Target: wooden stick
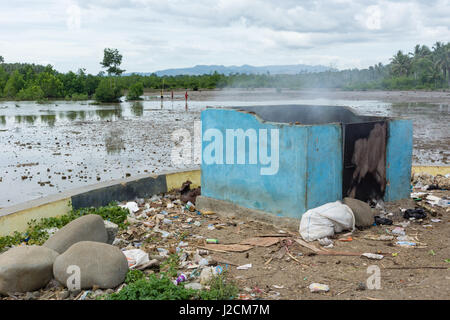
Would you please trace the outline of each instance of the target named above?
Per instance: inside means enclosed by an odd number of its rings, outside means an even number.
[[[268,265],[273,259],[273,255],[269,260],[264,263],[264,265]]]
[[[313,245],[309,244],[306,242],[300,239],[295,239],[296,242],[305,247],[308,248],[313,251],[317,253],[320,252],[324,251],[320,249],[319,249]]]
[[[208,250],[222,253],[230,253],[230,251],[218,250],[220,249],[214,249],[202,246],[197,246],[197,248]]]
[[[319,255],[337,256],[361,256],[362,253],[352,252],[348,252],[330,251],[320,251],[316,253]]]

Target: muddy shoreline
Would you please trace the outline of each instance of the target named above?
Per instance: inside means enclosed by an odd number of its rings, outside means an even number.
[[[314,99],[318,98],[344,100],[352,100],[356,101],[363,100],[374,100],[395,103],[419,102],[437,104],[450,104],[450,91],[422,91],[418,90],[412,91],[353,91],[314,89],[297,90],[283,89],[279,92],[275,89],[270,88],[268,89],[263,88],[259,89],[220,89],[192,91],[188,90],[189,100],[199,101],[215,99],[218,100],[241,100],[245,99],[250,101],[255,100],[275,99],[279,100],[292,99]],[[146,90],[144,95],[150,97],[160,97],[160,91],[156,90]],[[184,94],[186,90],[174,90],[174,94],[175,98],[184,100]],[[171,90],[164,90],[164,97],[170,100]]]
[[[197,168],[197,163],[174,164],[171,159],[171,151],[175,144],[171,136],[176,130],[185,129],[194,137],[194,123],[200,120],[200,112],[209,106],[226,107],[233,106],[295,104],[330,105],[342,105],[352,107],[360,114],[393,117],[408,117],[414,121],[414,138],[413,165],[447,165],[450,157],[450,132],[448,124],[450,120],[450,92],[386,92],[302,91],[265,89],[251,90],[228,90],[189,91],[188,110],[184,98],[185,91],[174,91],[173,101],[170,91],[165,91],[162,103],[159,91],[147,91],[143,101],[104,105],[90,105],[90,101],[78,102],[54,101],[44,104],[37,104],[33,102],[0,102],[0,196],[0,208],[71,189],[109,180],[130,177],[146,173]],[[382,101],[383,97],[391,99],[404,99],[398,103]],[[428,98],[427,103],[417,101]],[[370,100],[375,97],[381,100]]]

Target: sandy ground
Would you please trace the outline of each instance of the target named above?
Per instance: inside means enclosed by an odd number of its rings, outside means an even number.
[[[450,91],[354,91],[328,90],[323,89],[295,90],[283,89],[280,93],[273,89],[216,89],[212,90],[188,91],[189,99],[196,101],[209,100],[213,99],[218,100],[234,100],[238,101],[273,100],[278,99],[282,100],[299,99],[309,99],[320,98],[346,100],[376,100],[386,102],[398,103],[403,102],[420,102],[438,104],[450,104]],[[175,90],[174,95],[176,99],[183,100],[185,91],[179,90]],[[145,92],[145,95],[159,97],[160,91],[150,90]],[[164,93],[165,98],[170,98],[171,92],[166,90]]]

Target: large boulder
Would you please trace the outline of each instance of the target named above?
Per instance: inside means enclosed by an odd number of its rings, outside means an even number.
[[[6,295],[7,293],[22,292],[28,292],[37,290],[45,286],[53,277],[53,264],[58,255],[57,251],[41,246],[21,246],[12,248],[4,253],[0,255],[0,294]]]
[[[53,272],[55,279],[65,286],[67,285],[67,280],[74,273],[68,272],[68,266],[75,266],[79,267],[80,275],[80,289],[89,289],[96,286],[102,289],[114,288],[123,282],[126,276],[128,269],[128,262],[125,256],[119,248],[108,244],[98,242],[86,241],[82,241],[75,244],[57,258],[53,266]]]
[[[366,203],[362,201],[352,198],[347,197],[343,199],[343,203],[349,207],[352,211],[355,217],[355,225],[358,227],[367,227],[373,225],[374,221],[374,217],[375,215],[370,206]]]
[[[99,215],[92,214],[81,217],[69,223],[59,230],[45,242],[43,246],[47,247],[56,251],[61,254],[74,244],[81,241],[92,241],[106,243],[108,240],[108,236],[103,219]]]

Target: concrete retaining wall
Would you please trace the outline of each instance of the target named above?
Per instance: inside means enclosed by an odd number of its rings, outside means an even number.
[[[61,216],[68,213],[70,210],[85,207],[97,207],[106,205],[113,201],[121,201],[132,200],[136,198],[148,198],[155,194],[164,193],[176,188],[179,188],[184,181],[190,180],[193,188],[200,186],[201,177],[200,170],[190,170],[192,171],[169,172],[158,175],[143,175],[136,177],[124,179],[114,180],[76,189],[30,201],[9,207],[0,209],[0,236],[10,235],[15,231],[22,232],[26,230],[28,222],[34,219],[38,220],[42,218]]]

